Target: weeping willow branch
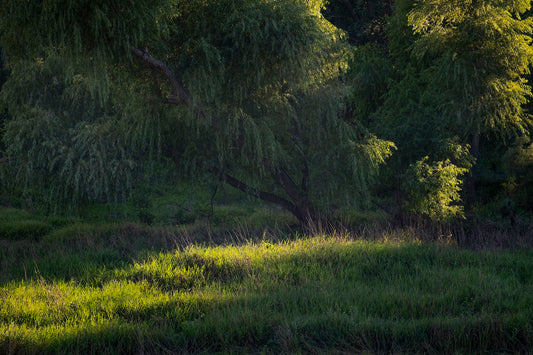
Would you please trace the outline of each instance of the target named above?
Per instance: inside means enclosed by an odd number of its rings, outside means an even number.
[[[291,202],[281,197],[271,193],[258,190],[237,179],[232,176],[224,173],[221,177],[223,181],[236,188],[243,192],[260,199],[264,201],[271,202],[283,207],[290,212],[300,220],[301,214],[298,207]]]
[[[190,94],[176,77],[172,71],[164,62],[149,55],[146,51],[135,48],[131,48],[132,55],[146,67],[157,72],[167,79],[171,86],[173,91],[173,94],[167,96],[163,101],[164,103],[179,106],[185,106],[193,110],[196,116],[206,122],[208,122],[207,118],[202,109],[195,104]]]
[[[235,188],[250,195],[258,198],[264,201],[274,203],[284,208],[298,218],[299,221],[305,223],[312,219],[314,213],[305,195],[305,191],[307,183],[308,172],[304,172],[304,176],[302,182],[302,186],[298,186],[285,170],[276,168],[269,162],[264,162],[274,180],[286,192],[290,199],[290,201],[280,196],[267,192],[258,190],[235,178],[225,173],[218,172],[222,180]],[[192,110],[197,117],[210,125],[213,129],[217,130],[216,122],[210,122],[201,107],[194,103],[193,98],[183,85],[176,77],[170,68],[162,61],[153,57],[143,50],[132,48],[131,51],[132,55],[146,67],[160,74],[170,83],[173,93],[165,98],[164,103],[179,106],[185,106]]]

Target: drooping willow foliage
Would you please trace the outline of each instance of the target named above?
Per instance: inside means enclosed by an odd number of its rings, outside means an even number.
[[[147,154],[154,153],[157,147],[157,123],[159,119],[156,113],[148,107],[139,107],[133,99],[126,107],[121,98],[125,93],[118,91],[103,104],[91,93],[89,80],[81,75],[69,76],[65,73],[63,59],[55,54],[51,54],[45,58],[21,62],[12,68],[12,72],[1,93],[1,100],[11,113],[3,136],[6,147],[7,162],[3,167],[9,170],[8,176],[2,183],[3,187],[22,187],[26,192],[26,196],[36,202],[43,203],[54,212],[61,212],[64,208],[81,206],[90,201],[123,201],[134,185],[139,163]]]
[[[19,173],[29,185],[39,184],[34,171],[46,171],[50,180],[41,185],[54,186],[50,195],[66,198],[76,195],[86,200],[106,198],[133,184],[135,150],[127,132],[139,131],[137,123],[129,123],[128,117],[146,115],[155,133],[159,114],[168,118],[170,113],[189,130],[186,136],[162,133],[156,145],[169,152],[174,143],[162,139],[185,139],[183,157],[189,165],[222,176],[229,174],[257,189],[276,194],[303,213],[316,207],[324,208],[341,200],[350,200],[362,198],[370,176],[391,153],[392,143],[379,140],[358,124],[345,119],[344,112],[345,85],[338,79],[347,66],[346,43],[342,32],[321,16],[324,2],[320,0],[212,0],[137,1],[125,0],[101,1],[13,1],[0,10],[0,39],[5,42],[14,64],[11,86],[3,95],[14,115],[6,135],[10,154],[21,159]],[[189,111],[150,111],[139,106],[140,99],[151,100],[158,94],[163,102],[172,102],[176,84],[191,98],[184,106]],[[129,54],[142,52],[157,60],[170,70],[164,74],[137,66]],[[143,92],[132,95],[126,84],[114,77],[114,69],[126,64],[130,69],[120,71],[135,76]],[[28,64],[27,60],[51,49],[61,60],[66,76],[59,78],[50,58],[41,63]],[[24,86],[37,82],[31,90]],[[43,26],[34,24],[38,18]]]
[[[170,32],[169,46],[173,49],[167,56],[168,61],[200,107],[209,113],[210,141],[214,147],[217,169],[228,170],[263,186],[269,183],[272,170],[284,170],[298,183],[301,194],[306,195],[316,204],[326,205],[339,196],[362,197],[349,193],[365,191],[370,173],[376,169],[373,163],[382,162],[391,153],[392,144],[370,138],[364,129],[345,121],[342,115],[345,87],[338,79],[347,66],[346,45],[341,32],[322,17],[322,1],[277,1],[221,0],[212,2],[188,1],[180,4]],[[206,123],[192,116],[193,121],[205,127]]]

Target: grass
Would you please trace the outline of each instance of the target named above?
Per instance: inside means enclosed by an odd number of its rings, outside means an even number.
[[[267,241],[260,237],[232,245],[209,245],[195,242],[192,235],[178,233],[179,229],[152,227],[134,224],[94,224],[72,221],[37,239],[0,239],[0,353],[360,353],[446,353],[529,352],[533,347],[533,251],[466,251],[451,245],[428,244],[399,238],[365,241],[346,235],[302,237]]]

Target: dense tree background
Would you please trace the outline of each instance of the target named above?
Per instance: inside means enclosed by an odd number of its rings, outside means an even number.
[[[502,207],[519,204],[523,210],[529,208],[531,196],[525,180],[509,185],[510,172],[503,163],[509,156],[509,146],[521,145],[528,147],[530,120],[525,106],[531,95],[531,88],[525,79],[529,73],[531,58],[531,21],[520,16],[530,7],[530,1],[510,1],[505,3],[494,1],[425,1],[397,0],[392,14],[387,20],[386,47],[371,42],[357,48],[351,74],[357,84],[353,92],[353,112],[359,120],[367,120],[374,131],[396,143],[398,150],[389,165],[389,177],[381,187],[390,192],[392,179],[396,180],[397,211],[402,214],[408,211],[444,218],[447,211],[461,214],[461,209],[442,207],[457,200],[459,178],[468,176],[469,187],[463,195],[473,213],[487,204],[496,204],[491,208],[498,214]],[[427,207],[435,203],[439,198],[440,213],[431,212]],[[426,197],[421,196],[420,191],[425,191]],[[438,176],[448,176],[444,181]]]
[[[215,0],[103,1],[7,1],[0,11],[0,45],[3,49],[0,63],[2,159],[0,165],[3,194],[15,191],[52,212],[98,201],[124,201],[155,176],[165,176],[169,184],[177,177],[193,179],[207,175],[255,197],[287,209],[301,221],[331,217],[337,209],[383,209],[396,219],[415,214],[441,223],[464,217],[531,218],[533,153],[529,113],[532,20],[528,17],[531,1],[358,0],[298,1]]]

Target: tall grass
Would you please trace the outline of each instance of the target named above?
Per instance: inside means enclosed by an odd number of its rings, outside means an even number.
[[[0,239],[0,353],[328,353],[379,352],[436,353],[528,352],[533,348],[533,251],[504,252],[472,252],[455,247],[401,240],[401,236],[388,236],[387,240],[363,241],[348,235],[315,236],[273,241],[241,235],[241,245],[211,246],[194,243],[194,237],[180,229],[150,227],[133,224],[91,224],[74,221],[62,224],[38,239]]]

